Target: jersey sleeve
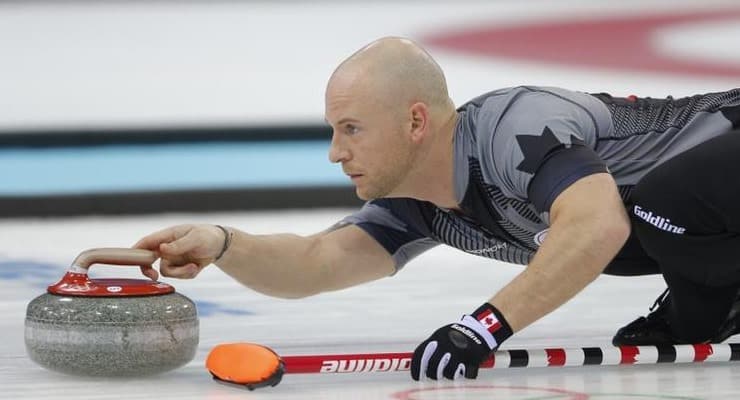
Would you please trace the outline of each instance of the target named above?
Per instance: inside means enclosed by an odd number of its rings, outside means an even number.
[[[395,263],[396,272],[412,259],[427,250],[440,243],[429,237],[429,232],[423,216],[418,206],[412,199],[378,199],[366,203],[359,211],[343,219],[339,224],[353,224],[364,230],[388,251]]]
[[[596,143],[597,129],[593,115],[587,107],[571,99],[545,92],[530,92],[511,102],[494,127],[492,121],[481,121],[479,129],[490,129],[495,133],[487,149],[488,157],[480,157],[489,163],[488,172],[506,195],[532,203],[539,212],[549,212],[551,205],[560,193],[580,178],[596,173],[608,172],[607,167],[593,149]]]

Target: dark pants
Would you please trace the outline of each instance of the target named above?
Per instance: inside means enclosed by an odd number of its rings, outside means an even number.
[[[698,342],[710,339],[725,320],[740,288],[740,131],[733,131],[699,145],[663,163],[651,171],[636,185],[631,197],[632,203],[628,211],[632,220],[635,233],[645,251],[658,265],[670,290],[669,317],[675,336],[690,342]]]

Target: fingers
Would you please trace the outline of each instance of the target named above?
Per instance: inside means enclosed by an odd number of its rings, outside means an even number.
[[[142,274],[151,279],[152,280],[156,281],[159,277],[159,273],[150,265],[142,265],[140,267]]]
[[[463,376],[467,378],[467,376],[466,372],[467,368],[465,364],[460,363],[455,371],[454,375],[455,374],[453,379],[457,379],[459,377]],[[478,378],[477,377],[477,368],[476,370],[476,375],[472,379]]]
[[[449,361],[450,353],[434,352],[429,358],[428,365],[426,369],[426,377],[435,380],[442,377],[442,371]]]
[[[208,225],[177,225],[151,234],[139,240],[133,247],[151,250],[159,252],[160,256],[159,274],[151,266],[141,266],[141,273],[153,280],[159,279],[160,272],[162,276],[183,279],[192,279],[207,265],[212,261],[215,244],[218,240],[220,232],[215,232],[215,227]]]
[[[411,368],[411,374],[413,379],[418,381],[424,377],[435,380],[444,378],[452,380],[462,377],[471,378],[477,378],[478,366],[467,366],[458,360],[453,360],[452,353],[446,352],[438,351],[438,341],[431,341],[418,346],[412,357]]]
[[[203,261],[209,261],[216,257],[221,249],[224,241],[223,232],[213,225],[179,225],[154,233],[143,238],[134,247],[158,250],[164,258],[172,258],[178,256],[186,256],[194,261],[197,259],[199,264]]]
[[[465,364],[455,360],[450,360],[451,357],[448,357],[448,361],[445,362],[445,366],[442,370],[441,375],[437,376],[443,376],[447,379],[454,380],[463,376],[465,371]],[[449,353],[446,354],[449,355]],[[444,362],[444,356],[443,359]]]
[[[470,365],[466,367],[466,368],[463,372],[464,376],[469,379],[475,379],[477,378],[480,366],[478,365]]]
[[[431,341],[429,342],[423,343],[417,347],[412,357],[411,368],[412,379],[419,381],[421,377],[425,376],[429,364],[429,360],[436,350],[438,346],[438,341]]]
[[[191,279],[196,277],[203,268],[194,263],[188,263],[184,265],[173,265],[165,260],[160,260],[160,272],[163,277],[183,279]],[[140,266],[142,274],[153,280],[158,280],[160,274],[156,269],[151,266]]]
[[[162,259],[160,263],[160,272],[163,276],[171,278],[184,279],[192,279],[196,277],[202,268],[195,263],[191,262],[185,263],[184,265],[176,264],[178,265],[173,265],[165,259]]]
[[[131,247],[135,248],[151,250],[155,251],[159,250],[161,244],[173,241],[177,239],[177,232],[179,227],[170,227],[172,228],[167,228],[148,235],[141,239],[135,244]]]
[[[171,241],[176,240],[177,236],[178,227],[171,227],[156,232],[146,236],[133,245],[132,248],[144,249],[154,251],[161,252],[160,248],[162,244]],[[159,279],[159,272],[150,265],[142,265],[140,268],[142,274],[150,279],[155,280]]]
[[[202,244],[202,240],[199,240],[194,233],[197,227],[190,225],[178,225],[151,234],[139,240],[133,247],[151,250],[158,251],[163,255],[174,256],[182,255],[195,249]]]
[[[175,240],[168,243],[162,243],[159,247],[160,252],[165,256],[179,256],[191,252],[201,245],[201,241],[196,239],[194,235],[189,233]]]

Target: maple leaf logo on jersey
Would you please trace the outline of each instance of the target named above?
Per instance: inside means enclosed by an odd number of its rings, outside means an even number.
[[[524,159],[517,165],[517,169],[530,174],[534,174],[547,156],[547,154],[560,147],[569,147],[571,146],[560,142],[549,127],[545,127],[540,135],[516,135],[516,139],[524,157]],[[570,144],[583,144],[584,142],[575,136],[570,134]]]

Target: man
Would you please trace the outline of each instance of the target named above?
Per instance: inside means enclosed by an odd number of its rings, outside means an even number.
[[[521,87],[488,92],[456,109],[449,97],[443,72],[430,56],[414,42],[399,38],[383,38],[366,46],[343,62],[330,77],[326,92],[325,117],[334,130],[328,158],[340,164],[355,185],[357,195],[369,203],[327,231],[306,237],[286,234],[259,236],[220,226],[186,225],[169,228],[143,238],[135,247],[157,250],[161,253],[160,272],[167,277],[192,278],[211,262],[248,287],[269,295],[295,298],[348,287],[394,274],[417,254],[443,242],[467,252],[527,266],[519,275],[481,306],[435,332],[415,350],[411,368],[412,378],[475,378],[479,363],[506,339],[566,302],[602,273],[629,275],[663,273],[671,292],[658,310],[618,331],[614,344],[657,344],[723,340],[735,331],[734,317],[729,315],[740,283],[740,186],[734,176],[740,171],[740,135],[733,131],[740,122],[740,90],[678,99],[613,98],[605,94],[592,95],[553,88]],[[154,280],[158,273],[147,265],[142,271]]]

